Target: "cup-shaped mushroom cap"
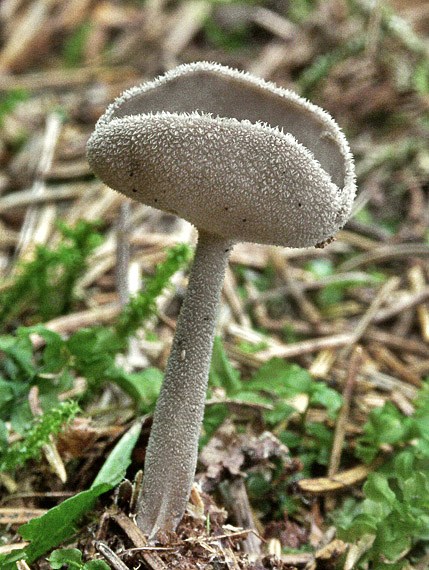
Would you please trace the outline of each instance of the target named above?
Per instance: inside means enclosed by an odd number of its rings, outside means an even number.
[[[148,205],[179,215],[200,229],[220,235],[235,241],[246,241],[294,247],[306,247],[327,241],[344,225],[350,214],[355,192],[355,180],[353,160],[345,137],[329,114],[294,93],[250,75],[216,64],[201,62],[181,66],[163,76],[127,91],[113,103],[99,120],[87,146],[88,160],[95,173],[110,187]]]

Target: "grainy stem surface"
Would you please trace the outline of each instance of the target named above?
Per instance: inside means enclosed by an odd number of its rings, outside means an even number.
[[[138,526],[152,539],[158,531],[173,531],[182,518],[194,479],[198,450],[198,442],[203,417],[217,312],[226,267],[232,243],[224,239],[204,232],[200,232],[186,297],[178,321],[176,331],[155,413],[146,456],[142,494],[138,505],[137,520]]]

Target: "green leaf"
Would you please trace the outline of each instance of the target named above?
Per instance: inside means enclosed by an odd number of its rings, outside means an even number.
[[[23,554],[25,549],[22,550],[14,551],[8,554],[0,555],[0,566],[1,570],[17,570],[16,562],[24,558],[25,560],[25,554]]]
[[[52,434],[58,434],[64,424],[72,420],[79,411],[78,405],[71,400],[66,402],[62,402],[44,414],[33,419],[30,429],[25,433],[22,441],[18,441],[10,445],[0,457],[0,472],[6,471],[10,471],[23,464],[29,459],[38,456],[43,445],[48,444]]]
[[[95,232],[96,224],[85,221],[79,221],[75,228],[68,228],[63,224],[58,224],[63,237],[60,243],[53,249],[43,246],[38,246],[34,257],[31,261],[22,263],[13,284],[0,294],[0,321],[3,325],[14,318],[18,317],[24,312],[31,312],[34,318],[45,321],[62,314],[66,314],[72,310],[75,298],[74,291],[76,282],[87,266],[87,260],[89,255],[102,238]]]
[[[333,432],[327,428],[324,424],[316,422],[307,422],[305,425],[305,432],[307,436],[311,436],[311,438],[306,444],[308,449],[314,450],[314,460],[321,465],[328,465],[332,447],[333,437]]]
[[[413,473],[413,476],[406,480],[402,486],[404,497],[404,501],[410,505],[414,504],[418,507],[424,508],[429,506],[428,500],[429,488],[429,478],[426,473],[418,472]]]
[[[46,340],[46,345],[43,351],[43,362],[44,366],[43,373],[58,373],[65,367],[69,360],[70,355],[67,349],[65,342],[60,335],[43,327],[39,327],[38,333]]]
[[[415,456],[411,450],[406,450],[397,455],[394,460],[394,469],[395,475],[401,479],[408,479],[412,475],[415,461]]]
[[[62,49],[65,62],[68,67],[76,67],[81,63],[85,50],[86,43],[88,39],[91,29],[91,22],[87,21],[81,22],[81,24],[74,28],[70,36],[65,41]]]
[[[121,438],[112,451],[91,486],[91,490],[101,484],[108,484],[113,487],[121,481],[125,474],[127,468],[131,461],[131,454],[140,435],[142,425],[142,421],[136,421],[133,425]]]
[[[343,399],[341,395],[337,392],[329,387],[323,382],[314,382],[314,388],[311,393],[310,401],[310,405],[319,405],[325,407],[328,411],[329,417],[334,420],[336,414],[341,407],[343,403]]]
[[[71,536],[77,531],[79,522],[85,514],[93,508],[98,497],[111,489],[120,482],[131,460],[131,453],[141,431],[141,422],[137,421],[122,437],[116,445],[97,476],[89,490],[81,492],[58,505],[40,517],[32,520],[19,528],[20,535],[26,540],[32,541],[25,549],[20,555],[30,563]]]
[[[112,330],[102,327],[96,327],[89,329],[81,329],[70,337],[66,343],[68,349],[74,357],[76,369],[82,373],[86,378],[93,379],[98,379],[104,375],[109,368],[113,366],[114,362],[114,355],[122,349],[123,345]]]
[[[343,300],[344,296],[344,289],[347,288],[348,284],[340,283],[334,283],[327,285],[317,292],[316,299],[318,304],[321,309],[326,309],[330,307],[334,306],[338,304]]]
[[[380,553],[389,560],[394,561],[405,551],[411,546],[411,538],[405,529],[402,529],[395,524],[395,521],[391,521],[391,525],[388,521],[383,521],[383,524],[380,524],[378,528],[378,534],[373,546],[375,552],[379,552]]]
[[[15,337],[9,336],[0,336],[0,351],[3,351],[15,365],[15,371],[11,370],[11,376],[15,376],[15,373],[23,374],[28,377],[32,377],[34,373],[33,356],[33,350],[29,335],[25,328],[21,327],[17,329]],[[4,362],[2,366],[6,366]]]
[[[365,500],[358,505],[351,517],[338,517],[337,523],[340,528],[339,537],[351,542],[358,540],[359,536],[365,532],[371,534],[375,537],[373,545],[361,559],[361,568],[365,563],[370,570],[401,568],[408,562],[411,554],[404,558],[404,553],[411,549],[422,547],[429,541],[429,447],[426,440],[427,432],[425,421],[429,415],[429,390],[427,384],[418,393],[415,403],[416,410],[412,417],[406,417],[391,403],[372,411],[364,427],[364,434],[361,439],[358,454],[366,458],[373,456],[377,453],[381,444],[385,442],[403,449],[396,456],[381,467],[379,472],[370,474],[363,488]],[[419,422],[423,418],[423,429]],[[388,565],[384,560],[392,561]]]
[[[288,448],[294,449],[298,447],[299,447],[303,440],[303,439],[302,435],[300,435],[291,431],[283,431],[279,434],[279,438],[281,442],[285,444]]]
[[[154,367],[150,367],[138,373],[128,373],[123,370],[116,367],[113,367],[106,372],[106,379],[116,383],[119,387],[131,396],[136,402],[141,411],[150,411],[154,405],[159,394],[163,378],[163,373],[158,369]]]
[[[220,426],[225,420],[228,416],[228,410],[225,404],[216,404],[205,407],[203,425],[203,434],[200,440],[200,447],[203,447],[208,441],[213,434]]]
[[[19,103],[28,99],[29,97],[29,93],[22,89],[16,88],[18,89],[12,89],[3,94],[0,100],[0,127],[3,125],[4,119],[6,115],[10,114]]]
[[[33,414],[31,412],[28,401],[21,401],[21,403],[15,406],[13,410],[11,410],[11,426],[13,430],[22,435],[29,429],[34,418]],[[21,391],[28,395],[28,387]]]
[[[244,20],[238,24],[233,22],[230,24],[231,28],[225,28],[214,19],[209,16],[204,23],[204,31],[208,43],[213,45],[218,48],[229,51],[237,49],[244,46],[249,40],[251,36],[250,28],[248,22]]]
[[[377,561],[371,566],[371,570],[401,570],[403,569],[406,562],[404,559],[403,561],[396,563],[387,562],[385,563]]]
[[[1,450],[8,445],[8,441],[9,431],[5,423],[1,420],[0,421],[0,450]]]
[[[237,400],[239,401],[252,403],[256,404],[269,405],[273,403],[272,397],[263,396],[257,392],[253,391],[247,391],[243,390],[236,393],[230,398],[233,400]]]
[[[402,442],[408,441],[415,436],[415,421],[411,418],[406,418],[391,402],[387,402],[383,407],[373,409],[370,414],[368,419],[364,426],[364,435],[359,439],[359,443],[356,450],[356,455],[368,463],[372,461],[378,452],[382,444],[386,443],[392,445],[397,445]]]
[[[76,568],[80,569],[82,565],[82,553],[79,549],[73,548],[68,548],[64,549],[58,549],[53,551],[50,556],[48,560],[51,566],[55,570],[59,570],[64,564],[70,564]]]
[[[25,548],[25,559],[30,563],[52,548],[60,544],[65,540],[73,535],[78,529],[78,524],[85,513],[91,510],[94,506],[98,496],[110,490],[113,485],[103,483],[88,490],[79,493],[73,497],[69,498],[40,517],[32,520],[19,528],[19,534],[26,540],[31,541],[30,545]]]
[[[384,476],[377,473],[371,473],[368,475],[368,479],[363,488],[366,497],[371,500],[375,502],[382,503],[386,503],[391,506],[395,500],[395,494],[390,488],[387,480]]]
[[[168,249],[168,254],[166,260],[157,266],[155,273],[152,278],[145,280],[145,285],[144,290],[131,297],[129,301],[118,317],[115,327],[115,331],[120,339],[128,338],[132,335],[143,325],[145,320],[156,314],[156,307],[155,300],[170,283],[172,276],[190,260],[192,251],[188,244],[179,244]]]
[[[5,405],[6,403],[11,401],[14,397],[14,393],[11,384],[0,378],[0,407]]]
[[[283,400],[279,400],[274,403],[274,409],[265,411],[264,414],[264,420],[269,424],[274,425],[286,419],[296,412],[296,409]]]
[[[288,398],[303,393],[308,393],[313,382],[311,375],[304,369],[295,364],[288,363],[279,358],[272,358],[258,370],[254,376],[246,383],[246,389],[275,393],[276,395]]]
[[[345,530],[346,529],[341,529],[339,533],[339,538],[346,541],[351,542],[355,542],[363,536],[366,535],[376,535],[377,531],[377,521],[376,517],[365,513],[361,513],[355,517],[351,526]]]
[[[242,389],[242,385],[239,372],[232,367],[224,350],[221,339],[219,337],[215,337],[212,356],[211,365],[209,376],[209,385],[217,387],[221,387],[225,388],[227,394],[231,395]]]

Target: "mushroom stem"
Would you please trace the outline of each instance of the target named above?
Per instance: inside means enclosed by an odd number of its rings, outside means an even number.
[[[217,313],[226,268],[233,241],[200,230],[186,296],[178,320],[175,334],[155,412],[145,460],[144,479],[137,514],[137,523],[141,530],[152,538],[160,531],[174,531],[183,516],[194,478],[198,452],[198,442],[203,418]]]

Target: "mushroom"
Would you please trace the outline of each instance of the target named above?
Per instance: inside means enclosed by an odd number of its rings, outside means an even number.
[[[174,531],[183,516],[195,474],[199,438],[203,416],[217,311],[227,262],[234,243],[243,241],[302,248],[326,243],[340,230],[349,217],[355,193],[355,180],[353,160],[345,137],[329,114],[292,92],[248,74],[215,63],[199,62],[182,65],[154,80],[128,90],[113,103],[99,120],[87,146],[87,155],[91,168],[107,185],[133,199],[184,218],[198,229],[199,235],[186,296],[180,314],[155,413],[146,455],[143,486],[137,513],[138,526],[152,539],[161,531]]]

